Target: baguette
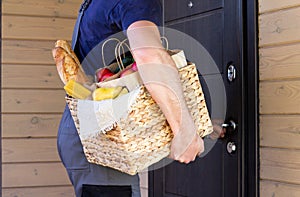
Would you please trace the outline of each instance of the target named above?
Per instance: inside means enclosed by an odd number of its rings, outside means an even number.
[[[67,41],[63,40],[59,40],[55,42],[55,47],[52,51],[52,54],[60,77],[63,83],[66,84],[71,80],[73,80],[81,84],[91,84],[92,82],[91,78],[88,77],[85,73],[76,55]]]

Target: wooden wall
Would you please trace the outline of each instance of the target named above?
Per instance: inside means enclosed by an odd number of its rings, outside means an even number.
[[[261,147],[260,152],[261,156],[260,160],[261,164],[261,182],[260,187],[262,197],[300,197],[300,0],[259,0],[259,29],[260,93],[260,139]]]
[[[58,76],[52,57],[51,51],[57,39],[63,39],[70,40],[77,13],[81,0],[2,0],[2,115],[2,150],[3,158],[2,165],[3,169],[2,176],[3,185],[2,196],[7,197],[38,197],[42,196],[53,197],[63,196],[67,197],[74,196],[73,189],[58,156],[56,148],[56,138],[59,121],[65,104],[64,97],[63,85]]]

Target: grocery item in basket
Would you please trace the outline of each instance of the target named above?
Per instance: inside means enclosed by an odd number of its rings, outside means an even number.
[[[68,95],[74,97],[72,98],[81,99],[86,99],[91,95],[91,91],[90,90],[86,88],[82,85],[71,79],[67,83],[64,87],[65,90]]]
[[[55,43],[55,47],[52,51],[52,54],[56,64],[57,70],[61,79],[65,85],[69,80],[73,80],[79,83],[84,84],[91,84],[92,80],[85,73],[79,61],[68,42],[63,40],[59,40]]]
[[[94,101],[99,101],[109,99],[113,99],[119,96],[123,89],[127,89],[120,86],[116,87],[102,87],[95,89],[92,95]],[[124,92],[123,93],[124,95]]]

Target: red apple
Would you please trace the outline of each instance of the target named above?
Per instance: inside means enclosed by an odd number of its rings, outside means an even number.
[[[135,72],[135,71],[131,69],[126,69],[128,70],[124,70],[120,75],[120,77],[123,77],[130,74]]]
[[[133,69],[129,67],[129,68],[124,69],[120,74],[120,78],[124,76],[128,75],[135,72]]]
[[[136,62],[134,62],[131,67],[131,68],[133,71],[137,71],[138,70]]]
[[[112,76],[114,74],[107,68],[101,68],[97,70],[96,73],[96,80],[99,82],[104,80],[102,78],[107,75],[108,75]],[[109,76],[105,77],[107,78]]]
[[[103,75],[99,81],[100,82],[104,81],[106,79],[114,75],[113,73],[107,73]]]

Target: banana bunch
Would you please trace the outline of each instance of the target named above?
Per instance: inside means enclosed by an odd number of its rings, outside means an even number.
[[[128,91],[126,87],[123,87],[120,86],[116,87],[101,87],[94,90],[92,94],[92,97],[94,101],[99,101],[109,99],[114,99],[120,96],[128,93]]]
[[[114,99],[120,96],[128,93],[128,91],[126,87],[119,86],[117,87],[103,87],[97,88],[92,92],[88,89],[79,83],[74,80],[69,80],[65,86],[64,87],[65,90],[68,95],[74,97],[72,98],[81,99],[87,99],[92,93],[92,97],[94,101],[99,101],[109,99]]]
[[[92,92],[88,89],[79,83],[72,79],[68,81],[64,87],[65,90],[68,95],[74,97],[72,98],[80,99],[84,99],[88,98],[91,94]]]

